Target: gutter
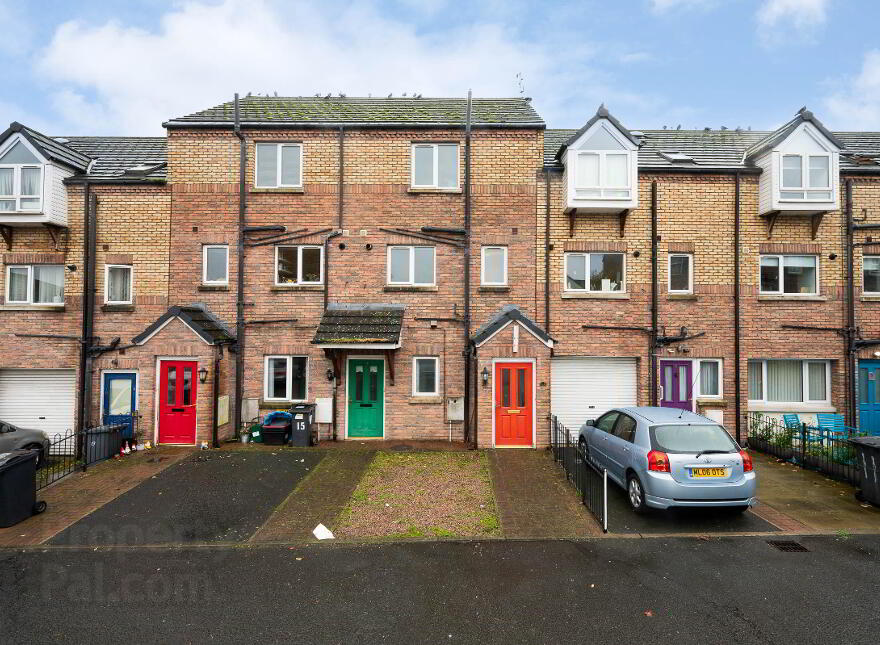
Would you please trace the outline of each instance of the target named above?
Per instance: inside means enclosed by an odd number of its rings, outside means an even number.
[[[237,235],[237,277],[236,322],[235,401],[235,429],[236,437],[240,436],[242,427],[243,383],[245,339],[244,308],[244,261],[245,257],[244,242],[247,203],[246,180],[247,142],[241,131],[241,126],[239,116],[239,96],[237,92],[234,96],[235,118],[233,134],[239,139],[239,213]]]
[[[462,126],[460,122],[348,122],[341,124],[337,122],[265,122],[261,121],[253,122],[234,122],[166,121],[161,126],[167,129],[228,129],[236,127],[243,127],[255,129],[336,129],[340,127],[366,129],[458,129]],[[520,130],[524,129],[545,130],[547,125],[543,122],[523,124],[503,124],[481,123],[474,126],[478,129],[509,129]]]

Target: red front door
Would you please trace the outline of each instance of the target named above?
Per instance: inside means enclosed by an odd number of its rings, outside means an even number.
[[[495,363],[495,446],[532,446],[533,430],[533,380],[531,363]]]
[[[195,444],[196,438],[197,361],[160,361],[159,419],[159,443],[170,444]]]

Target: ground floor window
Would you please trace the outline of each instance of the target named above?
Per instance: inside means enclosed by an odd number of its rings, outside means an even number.
[[[291,401],[301,401],[307,399],[307,375],[308,361],[307,357],[297,356],[267,356],[265,359],[264,400]]]
[[[748,360],[748,371],[749,400],[759,402],[788,403],[819,403],[828,404],[830,400],[830,362],[822,360],[804,360],[773,359],[769,360]]]
[[[698,396],[703,397],[720,397],[722,392],[721,377],[721,361],[717,359],[696,360],[695,362],[699,372],[698,382],[699,386]]]
[[[414,357],[413,362],[413,394],[417,396],[428,396],[437,395],[438,391],[438,357]]]

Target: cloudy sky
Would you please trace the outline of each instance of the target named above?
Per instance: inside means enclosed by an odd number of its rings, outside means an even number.
[[[876,0],[485,0],[385,0],[297,2],[290,0],[79,0],[0,0],[0,60],[6,81],[0,99],[0,125],[16,120],[51,134],[162,134],[161,121],[228,101],[235,91],[298,96],[325,92],[381,96],[418,92],[428,96],[463,96],[470,87],[477,96],[530,96],[550,127],[578,127],[604,102],[629,127],[776,127],[805,103],[833,129],[880,129],[880,3]]]

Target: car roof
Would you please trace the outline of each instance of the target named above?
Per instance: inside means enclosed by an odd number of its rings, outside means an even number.
[[[648,406],[631,406],[627,407],[615,408],[616,410],[640,417],[649,423],[670,423],[674,424],[711,423],[716,423],[707,418],[689,411],[676,408]]]

